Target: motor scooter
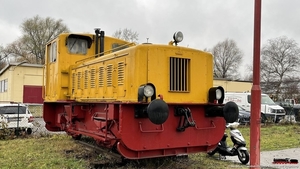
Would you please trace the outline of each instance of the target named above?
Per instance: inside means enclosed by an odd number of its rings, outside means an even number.
[[[237,128],[239,124],[238,122],[233,122],[235,123],[228,123],[225,127],[230,129],[230,133],[231,139],[233,143],[233,147],[231,148],[227,146],[226,140],[228,136],[226,132],[224,134],[220,142],[219,142],[217,147],[213,150],[208,152],[208,155],[212,156],[213,155],[216,153],[219,153],[219,158],[222,159],[226,159],[226,156],[238,156],[238,158],[242,164],[247,164],[249,161],[249,153],[246,147],[246,143],[244,138],[241,133]]]

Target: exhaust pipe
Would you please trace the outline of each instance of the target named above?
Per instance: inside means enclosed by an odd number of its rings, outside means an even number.
[[[95,54],[97,58],[98,56],[98,50],[99,44],[98,39],[100,39],[100,56],[103,56],[104,55],[103,51],[104,53],[104,39],[105,33],[104,31],[100,31],[100,28],[96,28],[95,31]]]

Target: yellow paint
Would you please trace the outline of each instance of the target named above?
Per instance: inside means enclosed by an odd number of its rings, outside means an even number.
[[[222,86],[224,88],[225,92],[251,92],[252,84],[252,82],[248,81],[234,81],[223,79],[215,79],[213,84],[215,85],[213,86]]]
[[[129,42],[109,37],[105,37],[105,44],[104,51],[108,51],[103,56],[95,57],[95,47],[94,40],[86,55],[78,54],[69,54],[65,43],[68,34],[63,34],[51,42],[48,47],[54,42],[58,42],[57,60],[51,63],[48,56],[46,56],[45,82],[46,94],[45,101],[49,102],[67,99],[81,101],[104,101],[137,102],[137,93],[140,86],[147,83],[151,83],[155,85],[156,89],[156,95],[163,95],[165,102],[182,103],[207,103],[209,88],[213,86],[213,58],[211,54],[198,50],[178,46],[168,45],[143,44],[137,45],[129,44],[127,49],[112,52],[111,47],[113,43],[125,44]],[[93,39],[95,35],[87,34],[84,35]],[[46,52],[49,56],[49,47]]]
[[[3,80],[7,79],[8,81],[8,86],[7,91],[3,92],[0,93],[0,101],[6,101],[23,102],[23,93],[24,85],[39,86],[41,86],[42,80],[42,68],[39,66],[26,66],[20,65],[16,66],[12,65],[0,76],[0,81]]]

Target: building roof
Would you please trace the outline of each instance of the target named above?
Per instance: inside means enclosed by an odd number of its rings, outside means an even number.
[[[245,80],[233,79],[235,80],[228,78],[215,78],[215,77],[212,79],[217,80],[227,81],[240,82],[251,82],[252,84],[252,80]]]
[[[4,67],[4,68],[0,70],[0,75],[1,75],[12,66],[25,67],[30,67],[41,68],[45,65],[37,64],[33,64],[27,63],[23,61],[24,62],[16,62],[10,63]]]

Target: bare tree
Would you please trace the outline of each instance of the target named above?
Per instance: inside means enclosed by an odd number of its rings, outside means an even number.
[[[294,99],[299,97],[300,92],[299,87],[300,81],[299,77],[296,77],[292,76],[292,77],[285,78],[283,81],[282,90],[281,88],[282,94],[282,98],[289,98]]]
[[[70,31],[65,24],[63,24],[61,19],[55,20],[49,17],[45,18],[42,18],[37,15],[32,18],[25,20],[20,26],[23,34],[21,38],[18,39],[12,43],[8,45],[6,51],[18,58],[20,57],[28,60],[31,60],[33,56],[35,59],[34,63],[40,64],[44,64],[45,56],[45,46],[48,41],[54,38],[61,33]]]
[[[244,80],[249,81],[253,81],[253,65],[249,64],[246,64],[246,70],[245,68],[246,73],[243,78]]]
[[[6,62],[7,60],[8,55],[7,54],[5,51],[4,47],[0,45],[0,70],[4,68],[7,64]]]
[[[235,41],[230,39],[226,39],[225,41],[221,42],[214,46],[212,50],[212,54],[214,55],[214,77],[221,78],[226,78],[235,79],[239,78],[240,74],[239,74],[238,70],[241,64],[243,55],[242,51],[238,48],[236,43]]]
[[[34,55],[28,51],[25,44],[22,40],[23,39],[19,39],[17,40],[16,40],[10,44],[8,44],[4,50],[4,53],[5,51],[7,57],[14,58],[14,59],[16,62],[20,62],[25,60],[29,63],[36,63],[36,59]]]
[[[122,30],[120,29],[114,32],[112,36],[116,38],[122,39],[126,41],[137,43],[138,43],[138,36],[139,34],[137,32],[130,29],[129,29],[126,28]]]
[[[273,93],[278,97],[279,93],[284,92],[280,90],[283,88],[284,79],[289,79],[297,70],[299,66],[300,62],[299,58],[300,56],[300,50],[297,43],[293,39],[289,39],[284,36],[277,38],[268,40],[267,44],[263,46],[261,53],[261,80],[265,88],[273,89]]]

